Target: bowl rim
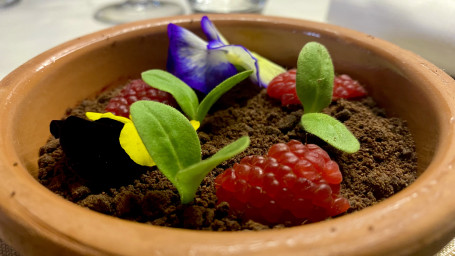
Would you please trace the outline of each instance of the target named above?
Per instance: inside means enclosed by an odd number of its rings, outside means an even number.
[[[43,187],[27,172],[26,167],[20,161],[6,162],[19,157],[13,152],[0,152],[0,180],[4,180],[7,185],[0,188],[0,225],[8,230],[14,228],[27,232],[26,237],[42,237],[43,244],[59,244],[81,254],[116,254],[127,255],[158,254],[180,255],[184,252],[189,255],[242,254],[291,254],[304,251],[312,255],[325,255],[330,253],[338,255],[371,254],[404,254],[418,252],[417,243],[431,244],[448,242],[447,238],[454,235],[455,225],[450,219],[455,218],[455,202],[446,204],[455,191],[452,185],[455,181],[455,174],[452,170],[454,162],[455,143],[453,119],[443,120],[448,114],[455,117],[455,104],[447,104],[455,98],[455,81],[441,70],[415,54],[380,39],[352,30],[333,25],[297,19],[250,14],[228,15],[207,15],[214,21],[230,21],[264,23],[309,27],[328,34],[339,36],[343,39],[383,54],[389,60],[401,61],[406,64],[400,71],[407,75],[419,71],[414,81],[427,81],[429,86],[438,92],[429,96],[440,102],[447,112],[440,120],[443,135],[433,160],[422,175],[410,186],[392,197],[369,208],[333,220],[285,229],[256,232],[220,232],[198,231],[159,227],[136,223],[101,214],[78,206],[63,199]],[[30,76],[40,77],[51,66],[53,62],[82,49],[94,47],[108,38],[126,37],[137,34],[146,29],[163,29],[168,23],[185,24],[201,19],[202,14],[187,15],[142,21],[120,25],[89,34],[57,46],[37,56],[19,67],[0,81],[0,98],[8,99],[0,110],[15,109],[14,100],[22,100],[20,93],[27,93],[30,89]],[[0,236],[15,247],[20,247],[20,237],[10,237],[4,232],[0,232]],[[416,211],[397,225],[392,219],[399,217],[403,209]],[[0,141],[4,145],[15,145],[13,139],[1,134]],[[343,232],[356,230],[356,235],[344,237]],[[21,75],[29,69],[37,71],[27,76]],[[403,236],[418,231],[411,239]],[[7,126],[0,128],[8,133],[12,128]],[[118,246],[124,243],[125,237],[129,237],[127,246]],[[346,243],[355,241],[355,246],[347,247]],[[162,244],[172,244],[176,246],[162,248]],[[102,237],[95,231],[105,231]],[[79,218],[67,219],[70,214]],[[379,243],[384,244],[381,248],[374,247]],[[382,50],[373,45],[383,45]]]

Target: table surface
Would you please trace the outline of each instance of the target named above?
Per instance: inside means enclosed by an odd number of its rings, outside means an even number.
[[[0,8],[0,33],[1,37],[0,44],[0,79],[28,60],[53,47],[71,39],[112,26],[113,25],[100,22],[94,19],[94,14],[97,9],[117,1],[101,0],[68,0],[64,1],[58,0],[21,0],[17,3],[4,9]],[[331,2],[327,0],[268,0],[262,14],[298,18],[322,22],[327,22],[327,16]],[[0,255],[20,255],[0,240]],[[454,245],[452,240],[451,247],[441,251],[440,256],[447,255],[454,255],[452,250]],[[187,14],[191,13],[188,3],[183,0],[171,0],[182,4]]]

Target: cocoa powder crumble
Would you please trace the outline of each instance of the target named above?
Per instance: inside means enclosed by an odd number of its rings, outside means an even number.
[[[324,142],[303,130],[299,123],[303,111],[301,106],[282,107],[278,101],[269,98],[264,90],[260,91],[248,84],[241,84],[222,98],[202,123],[197,133],[201,142],[203,159],[212,155],[222,147],[244,135],[250,136],[251,144],[244,152],[222,163],[207,176],[202,183],[193,202],[186,205],[181,205],[177,191],[167,179],[155,168],[142,167],[135,171],[125,170],[126,177],[130,173],[137,173],[134,177],[110,184],[98,184],[82,178],[68,163],[57,139],[52,138],[40,149],[39,168],[39,181],[46,187],[64,198],[84,207],[106,214],[134,221],[156,225],[171,227],[219,231],[242,230],[257,230],[286,227],[286,223],[271,227],[249,220],[245,220],[230,213],[228,204],[223,202],[218,204],[213,181],[217,175],[248,154],[264,155],[270,146],[279,142],[286,142],[292,139],[318,144],[326,150],[334,161],[338,163],[343,176],[341,194],[349,200],[351,206],[347,214],[375,204],[393,195],[413,182],[417,176],[417,163],[414,142],[406,126],[406,122],[398,118],[388,118],[383,110],[377,107],[373,99],[368,97],[357,101],[339,100],[331,104],[324,112],[333,116],[344,123],[360,141],[361,149],[353,154],[343,153],[329,146]],[[108,100],[116,91],[103,93],[95,99],[86,99],[73,109],[69,109],[66,114],[84,117],[86,111],[102,112]]]

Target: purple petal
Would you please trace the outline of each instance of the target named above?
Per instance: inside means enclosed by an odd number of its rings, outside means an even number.
[[[201,27],[203,32],[207,38],[210,43],[215,44],[215,41],[218,46],[226,45],[230,44],[227,41],[217,29],[207,16],[203,16],[201,20]],[[217,47],[214,44],[213,47]]]
[[[225,45],[223,44],[218,41],[210,41],[207,45],[207,49],[212,50],[212,49],[216,49]]]
[[[237,73],[235,66],[228,61],[225,51],[219,50],[209,50],[207,42],[201,39],[191,32],[174,24],[168,24],[169,47],[167,65],[167,70],[178,77],[194,89],[206,93],[210,92],[217,85],[229,77]]]
[[[201,20],[201,26],[204,33],[209,41],[208,49],[224,49],[228,51],[228,60],[235,65],[243,67],[245,69],[251,69],[255,71],[250,78],[253,82],[265,88],[271,80],[277,75],[285,71],[284,68],[255,53],[250,51],[244,47],[239,45],[230,45],[206,15]],[[230,47],[222,48],[221,46],[228,46]]]

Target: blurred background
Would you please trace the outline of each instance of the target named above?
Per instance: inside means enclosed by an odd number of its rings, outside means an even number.
[[[253,11],[266,15],[281,16],[334,24],[353,29],[387,40],[416,53],[437,65],[451,75],[455,77],[455,0],[449,0],[383,0],[379,1],[369,0],[231,0],[234,1],[246,1],[262,4],[262,8]],[[0,79],[28,60],[49,49],[66,41],[115,25],[116,21],[106,22],[106,16],[119,11],[110,9],[106,12],[105,7],[118,1],[106,0],[0,0]],[[190,1],[198,3],[207,2],[225,2],[230,0],[163,0],[162,4],[169,2],[174,4],[169,12],[161,11],[159,15],[173,15],[177,13],[188,14],[193,12],[190,5]],[[0,255],[18,255],[9,247],[0,240]],[[453,249],[455,241],[438,255],[455,255]],[[135,15],[130,13],[126,19],[133,17],[142,19],[147,17],[141,14]],[[129,3],[137,4],[146,0],[136,0]],[[156,1],[147,5],[157,5]],[[137,9],[137,5],[127,8]]]
[[[18,0],[20,1],[5,8],[0,8],[0,80],[18,66],[40,53],[57,45],[85,34],[113,26],[112,24],[99,21],[94,18],[96,11],[110,4],[122,1],[102,0]],[[262,13],[266,15],[274,15],[308,19],[319,21],[324,21],[328,6],[329,0],[269,0],[265,5]],[[184,0],[168,0],[182,5],[184,14],[192,13],[188,1]]]
[[[423,0],[383,0],[379,1],[367,0],[250,0],[254,2],[265,2],[262,14],[269,15],[290,17],[330,23],[358,30],[377,37],[390,41],[416,53],[432,62],[453,76],[455,75],[455,13],[455,0],[435,0],[431,1]],[[121,1],[105,0],[0,0],[0,5],[8,5],[0,9],[0,80],[18,66],[40,53],[66,41],[114,25],[95,19],[95,13],[107,5]],[[192,12],[188,0],[165,0],[180,5],[183,14],[188,14]],[[206,0],[192,0],[202,2],[211,2]],[[225,0],[213,0],[219,2]]]

